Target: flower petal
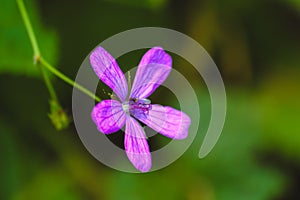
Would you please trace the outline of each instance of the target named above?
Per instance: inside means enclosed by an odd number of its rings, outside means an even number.
[[[126,122],[125,135],[125,139],[124,144],[126,153],[129,159],[136,169],[137,169],[142,172],[146,172],[150,170],[152,164],[151,163],[151,156],[148,144],[146,138],[144,130],[138,122],[133,118],[129,116],[127,116]]]
[[[156,131],[170,138],[175,139],[183,139],[187,137],[188,133],[188,129],[191,123],[189,116],[182,112],[171,107],[154,104],[149,112],[146,118],[144,117],[134,116],[148,126],[155,130]]]
[[[146,98],[152,94],[158,86],[162,84],[169,74],[171,70],[172,62],[172,58],[160,47],[154,47],[145,53],[141,60],[139,64],[133,84],[130,96],[132,98]]]
[[[128,88],[127,83],[125,77],[123,73],[119,67],[116,61],[105,49],[101,47],[97,47],[90,55],[90,61],[91,65],[99,79],[102,81],[112,89],[117,95],[122,102],[125,100],[128,92]]]
[[[112,133],[117,131],[123,127],[125,123],[126,115],[122,107],[121,103],[115,100],[103,100],[94,107],[92,111],[91,116],[93,120],[97,126],[98,130],[103,133],[106,134]]]

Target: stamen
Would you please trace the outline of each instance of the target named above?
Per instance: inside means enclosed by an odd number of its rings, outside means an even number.
[[[151,101],[148,99],[142,99],[134,98],[130,98],[129,103],[129,113],[134,116],[139,118],[143,117],[141,118],[147,117],[148,113],[149,115],[149,109],[150,111],[152,107],[151,105]]]

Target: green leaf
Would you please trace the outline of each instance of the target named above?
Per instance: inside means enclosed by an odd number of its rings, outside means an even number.
[[[24,75],[33,76],[37,76],[39,73],[38,69],[34,66],[33,61],[33,52],[28,35],[22,20],[16,1],[10,0],[4,0],[1,2],[0,13],[0,44],[1,42],[0,51],[0,74],[6,73],[7,74]],[[51,63],[56,63],[57,59],[57,35],[51,30],[43,26],[39,16],[38,10],[34,2],[30,1],[23,2],[24,3],[29,14],[29,16],[39,44],[40,45],[41,53]]]

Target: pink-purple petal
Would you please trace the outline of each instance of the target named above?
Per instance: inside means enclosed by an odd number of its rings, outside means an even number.
[[[125,139],[124,144],[126,153],[130,161],[134,166],[137,169],[142,172],[148,172],[150,169],[152,164],[150,151],[149,148],[146,138],[144,130],[138,122],[133,118],[129,116],[127,116],[126,122],[125,135]]]
[[[133,84],[130,96],[132,98],[146,98],[152,94],[156,89],[160,85],[165,81],[171,70],[172,64],[172,60],[171,56],[164,51],[161,47],[154,47],[145,53],[141,60],[139,64]]]
[[[163,135],[173,139],[182,139],[186,138],[188,134],[188,130],[191,123],[189,116],[182,112],[171,107],[154,104],[149,112],[146,118],[145,117],[139,118],[137,115],[137,118],[145,124]]]
[[[126,118],[126,114],[123,110],[122,105],[121,103],[115,100],[103,100],[94,107],[92,111],[91,116],[97,127],[99,131],[105,134],[109,134],[115,132],[119,130],[124,126]]]
[[[101,47],[97,47],[90,55],[90,63],[96,74],[99,78],[102,81],[112,89],[114,93],[116,93],[120,100],[123,102],[126,98],[128,92],[128,88],[127,83],[125,77],[123,73],[119,67],[116,61],[105,49]]]

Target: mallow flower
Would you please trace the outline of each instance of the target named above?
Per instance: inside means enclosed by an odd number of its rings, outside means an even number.
[[[138,66],[135,78],[129,96],[127,82],[125,77],[114,58],[102,47],[97,47],[90,55],[90,63],[94,71],[101,81],[110,87],[117,96],[119,100],[109,99],[111,100],[103,100],[94,107],[92,111],[91,116],[99,131],[105,134],[110,134],[120,130],[125,124],[125,131],[124,146],[128,158],[135,168],[142,172],[150,171],[152,163],[150,150],[144,130],[138,120],[164,136],[177,140],[186,138],[188,134],[188,129],[191,123],[189,116],[182,112],[171,107],[157,104],[152,104],[148,97],[155,91],[157,87],[163,83],[169,74],[172,68],[172,57],[164,51],[161,47],[154,47],[147,51],[143,56]]]

